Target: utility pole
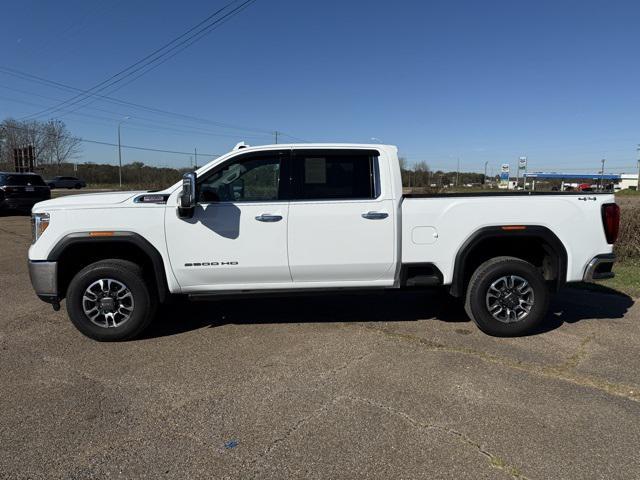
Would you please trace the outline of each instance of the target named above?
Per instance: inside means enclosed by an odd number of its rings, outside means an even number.
[[[456,187],[459,186],[459,182],[460,166],[460,157],[458,157],[457,160],[457,164],[456,181]]]
[[[122,189],[122,167],[121,144],[121,124],[130,118],[129,116],[125,116],[118,124],[118,129],[117,127],[118,137],[118,149],[119,171],[119,188]]]
[[[601,162],[601,171],[600,186],[599,191],[603,190],[604,175],[605,167],[605,163],[606,159],[602,159]]]
[[[118,149],[119,169],[119,188],[122,189],[122,167],[121,146],[121,140],[120,127],[121,121],[118,125]]]
[[[197,148],[194,148],[194,153],[195,163],[194,170],[197,170],[198,168],[197,152]]]
[[[486,186],[487,182],[487,173],[488,161],[485,161],[484,166],[484,172],[483,185]]]
[[[278,144],[278,137],[279,133],[278,131],[274,131],[274,134],[273,132],[275,139],[275,144]]]
[[[637,147],[638,159],[638,175],[636,189],[637,192],[640,192],[640,145],[639,143]]]

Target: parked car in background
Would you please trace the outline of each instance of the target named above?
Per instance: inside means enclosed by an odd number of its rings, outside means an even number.
[[[20,173],[0,172],[0,211],[11,210],[19,210],[30,211],[34,204],[51,198],[50,188],[46,184],[40,175],[29,173]]]
[[[47,185],[52,189],[57,188],[78,189],[86,187],[86,182],[76,177],[66,176],[57,176],[47,181]]]

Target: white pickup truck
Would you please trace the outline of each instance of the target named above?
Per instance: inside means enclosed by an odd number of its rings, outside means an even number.
[[[182,182],[158,192],[122,192],[68,196],[35,204],[32,214],[33,243],[29,251],[29,271],[37,295],[58,309],[64,297],[70,319],[83,334],[100,341],[134,338],[152,321],[157,306],[178,295],[200,300],[223,295],[373,289],[445,287],[451,295],[464,299],[467,313],[485,333],[502,336],[520,335],[531,331],[545,319],[550,295],[566,283],[612,277],[613,247],[618,232],[619,210],[612,195],[588,193],[567,194],[526,192],[428,195],[403,195],[397,147],[381,145],[306,144],[239,147],[184,177]]]

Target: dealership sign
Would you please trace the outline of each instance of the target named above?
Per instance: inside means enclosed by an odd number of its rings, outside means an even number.
[[[510,165],[508,164],[504,164],[501,166],[500,181],[500,185],[503,186],[508,186],[509,180]]]
[[[527,157],[520,157],[518,166],[520,170],[525,170],[527,167]]]

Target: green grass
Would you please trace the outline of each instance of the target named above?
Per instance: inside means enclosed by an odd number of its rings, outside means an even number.
[[[640,298],[640,261],[628,261],[616,263],[614,267],[615,278],[604,280],[594,283],[584,283],[578,284],[583,288],[590,290],[608,293],[627,295],[634,298]]]
[[[619,291],[635,298],[640,297],[640,261],[628,261],[619,263],[614,266],[615,277],[614,278],[598,282],[601,285]]]
[[[630,189],[626,189],[624,190],[619,191],[614,195],[619,196],[640,196],[640,191]]]

